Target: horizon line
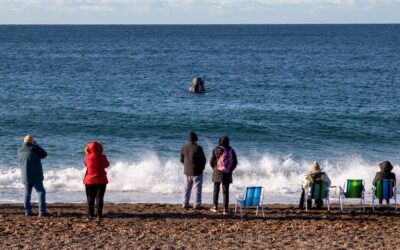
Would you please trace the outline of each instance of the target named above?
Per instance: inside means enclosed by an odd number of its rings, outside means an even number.
[[[30,25],[34,26],[35,25],[55,25],[53,26],[59,25],[63,25],[67,26],[68,25],[72,26],[85,25],[87,26],[92,25],[94,26],[97,25],[101,26],[102,25],[130,26],[148,26],[155,25],[159,26],[166,25],[164,26],[170,25],[179,26],[192,26],[199,25],[197,26],[213,25],[217,26],[218,25],[238,25],[236,26],[243,25],[400,25],[400,22],[396,23],[389,23],[381,22],[383,23],[375,22],[369,23],[207,23],[209,24],[189,23],[32,23],[0,23],[0,26],[10,25],[26,25],[26,26]]]

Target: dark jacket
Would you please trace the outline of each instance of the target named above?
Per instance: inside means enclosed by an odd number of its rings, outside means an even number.
[[[87,154],[86,154],[84,162],[87,168],[87,171],[83,181],[85,185],[100,184],[104,185],[108,183],[107,174],[105,170],[110,164],[106,157],[103,153],[103,148],[101,144],[97,142],[92,142],[87,146],[86,150]]]
[[[222,147],[218,146],[213,149],[212,154],[210,161],[210,165],[213,170],[212,181],[212,182],[217,183],[232,183],[232,173],[233,171],[236,167],[238,163],[237,161],[237,157],[235,152],[230,146],[229,149],[232,149],[232,154],[233,162],[230,173],[225,173],[221,171],[220,171],[216,168],[217,162],[219,158],[223,153],[224,151]]]
[[[182,147],[180,155],[180,160],[184,165],[184,174],[188,176],[198,176],[202,174],[204,170],[206,164],[206,160],[202,147],[197,144],[198,143],[193,142],[189,142]]]
[[[379,168],[380,166],[381,171],[376,173],[376,175],[373,181],[374,186],[376,182],[376,181],[385,179],[389,179],[396,180],[396,178],[395,174],[391,172],[393,168],[392,164],[388,161],[383,161],[385,162],[380,163]]]
[[[46,151],[38,145],[36,145],[29,143],[24,143],[22,147],[18,149],[18,156],[20,164],[21,172],[21,179],[22,183],[26,185],[41,182],[44,180],[41,159],[44,159],[47,155]]]

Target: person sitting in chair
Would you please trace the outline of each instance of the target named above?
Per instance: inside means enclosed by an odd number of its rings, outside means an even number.
[[[394,173],[392,172],[391,172],[393,168],[392,164],[388,161],[384,161],[380,163],[379,166],[381,170],[380,172],[377,172],[373,181],[373,185],[376,186],[377,181],[381,181],[385,179],[388,179],[396,181],[396,177]],[[379,200],[379,204],[382,204],[383,198],[380,198]],[[386,199],[386,203],[389,204],[389,199]]]
[[[329,187],[331,183],[329,178],[327,174],[321,170],[319,163],[316,161],[314,161],[311,167],[311,170],[304,176],[302,184],[302,193],[300,201],[300,209],[304,209],[304,200],[305,192],[309,190],[308,189],[311,183],[320,183],[325,182],[326,184],[326,188],[330,188]],[[321,209],[323,206],[323,202],[322,198],[318,199],[315,199],[315,204],[317,209]],[[307,205],[310,209],[312,206],[312,200],[308,198],[307,203]]]

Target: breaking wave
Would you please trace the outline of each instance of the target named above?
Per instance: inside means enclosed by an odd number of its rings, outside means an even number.
[[[183,184],[183,165],[176,159],[161,160],[155,153],[150,153],[141,160],[134,162],[119,161],[115,162],[107,169],[109,182],[107,190],[116,193],[131,192],[159,194],[177,194],[182,192]],[[234,173],[234,181],[231,190],[237,192],[250,185],[261,185],[265,187],[267,192],[282,194],[282,195],[299,192],[301,180],[309,168],[311,161],[296,161],[291,155],[280,157],[272,155],[264,154],[257,157],[247,157],[239,156],[239,164]],[[357,156],[350,156],[334,163],[327,160],[320,161],[320,165],[329,176],[332,181],[332,185],[342,185],[349,178],[358,178],[366,180],[366,190],[370,190],[375,173],[378,169],[378,162],[368,162]],[[57,193],[80,192],[84,190],[84,186],[82,182],[85,172],[85,168],[74,166],[67,166],[63,168],[45,169],[45,179],[44,184],[49,192]],[[0,189],[10,191],[23,188],[20,179],[20,170],[16,167],[9,167],[8,169],[0,171]],[[204,175],[203,191],[211,194],[213,186],[211,180],[212,169],[207,165]],[[399,166],[396,164],[394,173],[399,174]],[[0,196],[0,200],[5,197]]]

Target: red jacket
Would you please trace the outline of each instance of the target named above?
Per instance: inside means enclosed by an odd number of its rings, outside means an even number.
[[[85,149],[86,154],[84,162],[87,168],[86,174],[83,183],[87,185],[96,184],[108,184],[107,174],[105,170],[109,165],[107,158],[103,153],[103,148],[101,144],[95,141],[90,143]]]

